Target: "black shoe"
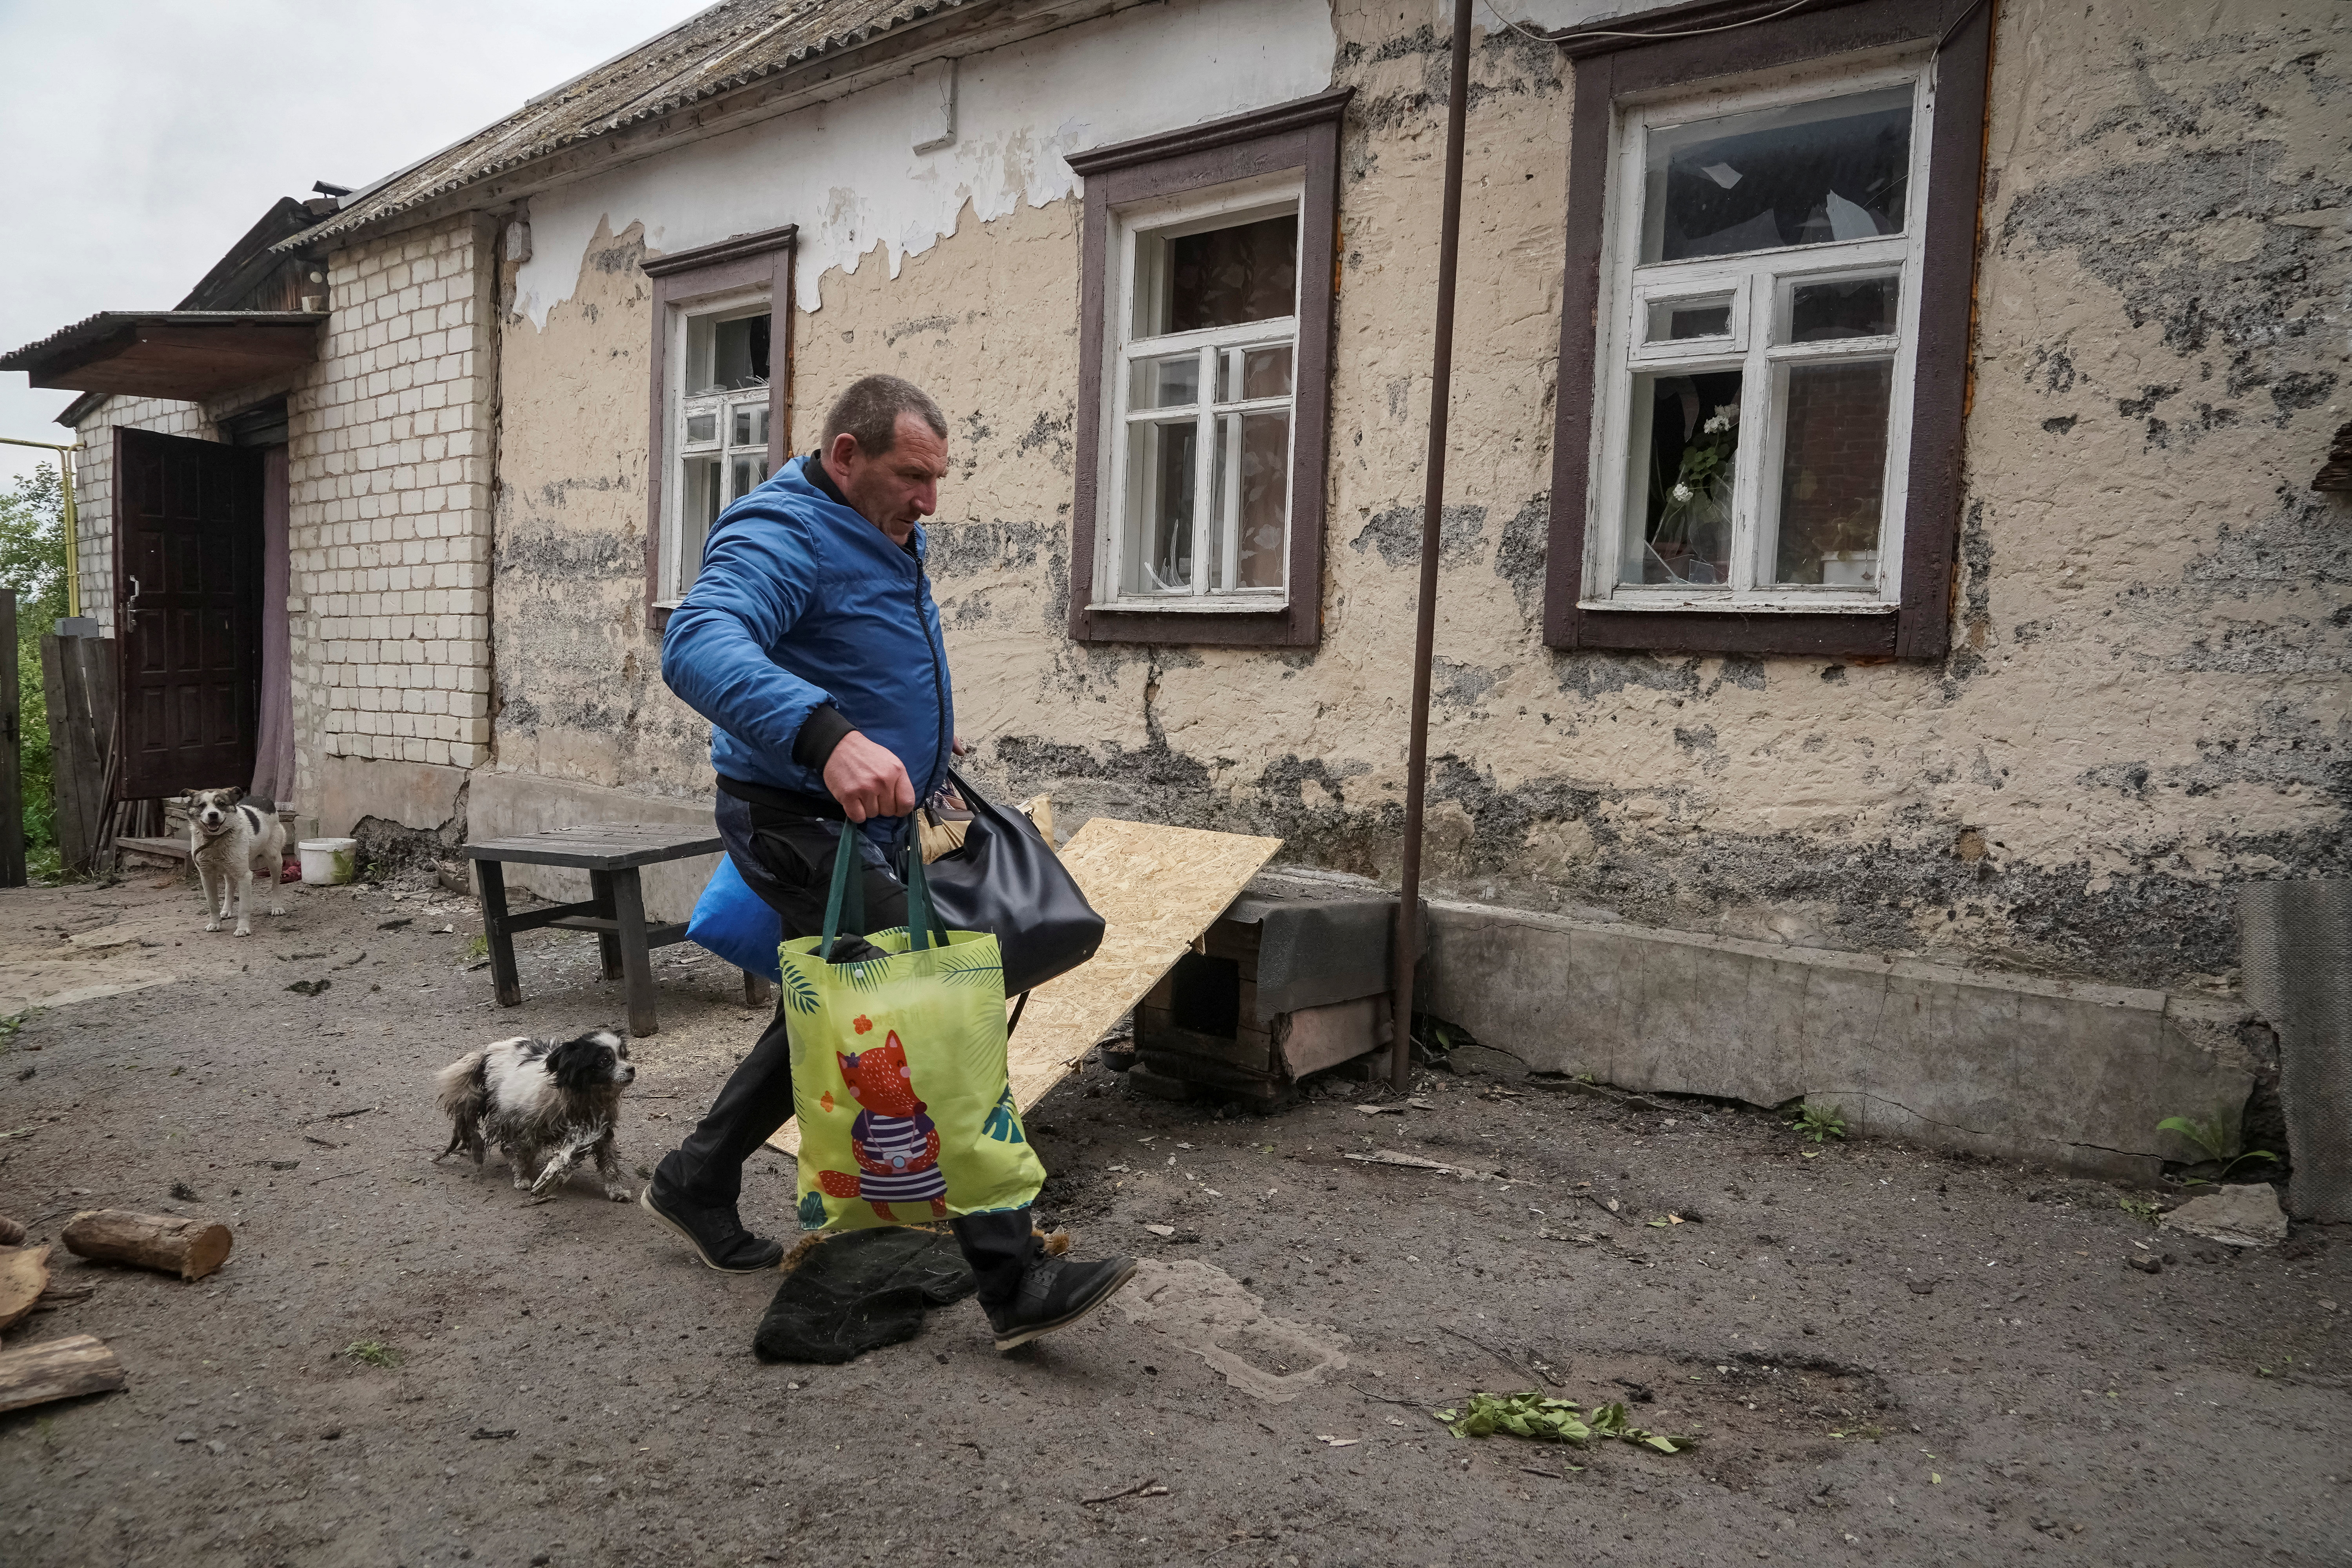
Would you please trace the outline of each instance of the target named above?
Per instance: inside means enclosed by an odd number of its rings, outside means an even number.
[[[773,1269],[783,1256],[784,1248],[776,1241],[753,1235],[743,1227],[733,1207],[717,1208],[698,1206],[667,1194],[656,1200],[654,1184],[649,1183],[639,1195],[640,1205],[687,1239],[706,1266],[726,1273],[753,1273]]]
[[[1080,1261],[1063,1256],[1040,1257],[1024,1271],[1018,1290],[1010,1303],[985,1309],[995,1335],[995,1347],[1001,1353],[1072,1323],[1104,1303],[1131,1279],[1139,1267],[1133,1258],[1118,1257],[1094,1261]]]

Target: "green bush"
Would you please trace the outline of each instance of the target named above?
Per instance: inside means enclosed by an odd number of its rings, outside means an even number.
[[[21,718],[20,763],[28,868],[50,868],[52,880],[57,864],[51,749],[38,639],[68,613],[62,496],[58,468],[47,463],[0,492],[0,584],[16,591],[17,668]]]

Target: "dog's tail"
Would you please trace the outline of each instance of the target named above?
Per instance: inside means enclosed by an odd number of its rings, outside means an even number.
[[[453,1131],[452,1141],[438,1159],[465,1146],[469,1131],[478,1124],[488,1100],[485,1072],[488,1051],[477,1050],[468,1053],[436,1074],[437,1101],[440,1110],[452,1120]]]

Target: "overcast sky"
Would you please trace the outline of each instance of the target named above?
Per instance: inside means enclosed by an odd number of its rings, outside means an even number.
[[[279,195],[306,196],[316,179],[356,188],[465,136],[572,75],[643,41],[703,7],[704,0],[404,0],[348,8],[278,0],[137,0],[105,5],[58,0],[0,0],[0,54],[9,79],[0,97],[0,210],[9,213],[14,241],[0,266],[0,353],[30,342],[97,310],[171,309]],[[72,438],[54,419],[75,394],[29,389],[22,374],[0,372],[0,436],[52,442]],[[47,455],[0,445],[0,479],[28,470]]]

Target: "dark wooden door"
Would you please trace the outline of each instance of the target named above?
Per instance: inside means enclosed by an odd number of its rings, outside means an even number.
[[[121,653],[121,757],[115,799],[149,799],[189,789],[244,785],[253,775],[257,741],[263,522],[263,466],[261,451],[118,427],[115,432],[114,500],[117,637]]]

